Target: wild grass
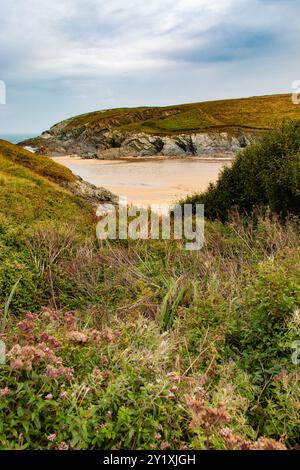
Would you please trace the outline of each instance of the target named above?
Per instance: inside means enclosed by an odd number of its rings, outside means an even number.
[[[24,314],[15,302],[15,315],[10,315],[3,335],[8,349],[8,362],[0,372],[0,414],[1,418],[0,441],[2,448],[137,449],[190,449],[234,449],[295,447],[298,443],[299,429],[299,380],[297,366],[291,362],[292,344],[298,335],[297,314],[300,304],[299,238],[297,224],[291,220],[284,226],[274,219],[262,218],[251,227],[246,227],[242,219],[237,217],[226,225],[207,223],[205,248],[196,254],[185,251],[182,242],[146,241],[104,246],[100,249],[94,244],[80,243],[76,240],[57,257],[53,232],[37,231],[22,248],[35,263],[38,256],[42,261],[51,257],[52,285],[48,293],[49,307],[40,310],[37,302],[33,314]],[[25,296],[18,288],[14,296]],[[22,270],[25,277],[29,268],[27,264]],[[47,281],[47,269],[42,273]],[[56,240],[63,236],[57,232]]]
[[[224,131],[233,132],[237,129],[242,128],[258,132],[272,129],[278,123],[288,119],[299,120],[299,113],[297,108],[292,102],[290,94],[265,96],[194,103],[162,107],[122,108],[95,112],[73,117],[64,122],[63,133],[74,132],[81,132],[88,129],[92,132],[105,128],[116,131],[141,132],[158,135],[169,135],[181,133],[216,131]],[[58,123],[57,130],[62,125]],[[55,133],[55,125],[52,129]]]
[[[15,169],[16,172],[18,167],[13,165],[13,164],[22,165],[22,167],[27,168],[35,174],[46,178],[49,180],[59,184],[75,181],[77,179],[70,170],[63,166],[58,164],[46,156],[42,158],[41,157],[6,141],[0,140],[1,170],[5,161],[7,168],[8,166],[8,162],[11,163],[11,170]]]

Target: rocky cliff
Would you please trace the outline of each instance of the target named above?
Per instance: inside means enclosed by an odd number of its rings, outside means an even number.
[[[127,108],[99,111],[79,116],[60,122],[44,132],[40,137],[26,141],[20,144],[36,147],[43,145],[49,155],[60,155],[75,154],[87,158],[115,158],[131,156],[136,157],[162,156],[173,157],[201,156],[206,158],[213,157],[231,157],[252,142],[260,138],[263,133],[284,119],[293,117],[295,110],[288,95],[276,95],[235,100],[228,100],[182,105],[160,108]]]

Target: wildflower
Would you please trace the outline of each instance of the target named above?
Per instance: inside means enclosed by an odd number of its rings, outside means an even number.
[[[19,369],[32,370],[33,365],[37,365],[45,359],[45,353],[42,348],[38,347],[31,346],[29,345],[22,347],[17,343],[10,351],[7,356],[10,360],[10,364],[13,369]]]
[[[10,391],[8,387],[6,387],[1,389],[0,390],[0,398],[5,397],[10,394]]]
[[[43,313],[43,318],[51,322],[57,321],[58,320],[58,316],[57,312],[53,309],[48,307],[42,307],[42,309],[41,309]]]
[[[60,398],[63,399],[65,399],[68,395],[67,391],[62,391],[60,394]]]
[[[194,418],[191,423],[191,428],[201,426],[208,428],[213,427],[226,422],[229,420],[229,416],[223,404],[219,404],[214,408],[206,406],[206,405],[203,399],[197,400],[193,399],[188,401],[188,404],[191,408],[194,414]]]
[[[45,399],[50,401],[51,400],[53,399],[53,395],[50,393],[46,395]]]
[[[162,442],[161,446],[161,450],[165,450],[169,448],[170,448],[170,447],[169,443],[164,441],[165,442]]]
[[[258,440],[251,448],[253,450],[287,450],[286,446],[283,444],[271,438],[260,437]]]
[[[65,327],[69,330],[76,330],[76,318],[74,314],[75,313],[69,312],[67,313],[66,313],[64,317],[64,321]]]
[[[286,378],[287,374],[287,371],[284,369],[282,369],[281,372],[273,377],[273,381],[278,382],[279,382],[283,379]]]
[[[61,378],[70,381],[73,379],[74,370],[71,368],[60,366],[56,368],[52,366],[47,366],[46,370],[46,374],[48,377],[56,379]]]
[[[52,442],[56,439],[57,435],[56,433],[52,433],[54,434],[49,434],[51,435],[47,436],[47,440],[50,442]]]
[[[233,431],[229,428],[222,428],[220,431],[220,436],[224,439],[226,446],[227,450],[232,450],[238,448],[241,450],[247,450],[251,447],[249,442],[245,441],[240,437],[233,434]]]
[[[104,365],[108,364],[109,362],[108,358],[106,357],[108,356],[102,356],[100,360],[101,364]]]
[[[180,382],[181,378],[182,377],[178,376],[175,372],[170,372],[167,374],[167,378],[168,377],[170,381],[177,383]]]
[[[97,377],[102,377],[102,373],[98,367],[96,367],[93,369],[93,373],[92,371],[93,375],[95,375]]]
[[[111,410],[109,410],[106,414],[108,418],[112,418],[113,414]]]
[[[69,445],[65,442],[63,441],[59,443],[55,446],[55,450],[64,451],[69,450]]]
[[[224,438],[227,438],[231,436],[232,434],[232,430],[229,428],[222,428],[220,431],[220,436]]]
[[[23,362],[19,359],[12,359],[10,363],[11,367],[16,370],[18,370],[22,369],[23,365]]]
[[[120,336],[120,334],[118,331],[114,331],[109,328],[106,329],[101,331],[94,329],[90,330],[89,332],[89,336],[91,340],[95,341],[99,341],[112,342],[112,341]]]
[[[30,333],[34,330],[36,326],[34,322],[30,320],[25,320],[21,321],[17,324],[18,328],[26,334]]]
[[[46,332],[42,332],[39,338],[39,340],[42,342],[47,343],[53,347],[54,348],[58,348],[62,347],[62,343],[52,336],[51,336]]]
[[[156,433],[155,438],[156,440],[160,440],[162,436],[161,435],[160,433]]]
[[[38,319],[38,315],[30,312],[28,312],[25,314],[25,318],[28,320],[34,321]]]

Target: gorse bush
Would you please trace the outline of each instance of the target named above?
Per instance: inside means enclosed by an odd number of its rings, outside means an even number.
[[[267,134],[260,143],[251,145],[238,155],[230,168],[225,168],[221,174],[219,179],[215,184],[211,184],[206,192],[188,198],[185,202],[196,203],[205,203],[205,216],[211,219],[227,220],[230,211],[234,209],[245,215],[251,215],[256,208],[268,208],[273,212],[285,217],[292,214],[300,215],[300,121],[284,123],[276,129]]]

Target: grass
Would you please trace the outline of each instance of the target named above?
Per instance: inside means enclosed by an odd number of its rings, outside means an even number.
[[[6,141],[0,140],[0,155],[2,159],[2,163],[1,167],[6,164],[7,167],[8,162],[18,164],[30,170],[37,175],[44,177],[55,183],[61,184],[74,181],[76,178],[69,169],[56,163],[46,156],[42,158],[38,155],[34,154],[16,146]]]
[[[66,227],[76,226],[81,237],[88,236],[93,232],[95,218],[91,207],[80,198],[75,196],[62,186],[67,181],[73,180],[74,176],[62,166],[56,164],[46,157],[38,157],[15,146],[2,141],[0,145],[0,284],[0,301],[4,306],[17,280],[22,277],[12,300],[12,309],[31,307],[36,303],[43,302],[49,291],[49,279],[40,279],[33,264],[27,249],[24,249],[25,237],[35,230],[51,233],[51,230],[62,230]],[[53,171],[49,178],[44,176]]]
[[[0,141],[0,193],[1,215],[7,217],[13,225],[29,225],[33,223],[52,220],[59,223],[65,220],[72,220],[82,226],[87,224],[91,227],[93,217],[91,208],[80,199],[64,188],[65,184],[76,180],[75,176],[66,168],[56,163],[49,158],[38,156],[7,142]]]
[[[52,264],[55,307],[51,295],[49,307],[9,316],[3,337],[8,349],[7,363],[0,371],[0,447],[8,449],[207,449],[275,448],[294,447],[299,441],[299,380],[297,366],[291,362],[292,343],[298,337],[300,294],[299,249],[297,229],[291,221],[286,227],[263,218],[251,232],[238,219],[224,226],[215,222],[207,224],[206,247],[200,252],[191,254],[185,251],[179,242],[128,242],[125,246],[119,245],[98,248],[86,243],[73,246]],[[36,256],[45,256],[36,248]],[[14,298],[24,294],[17,290]],[[30,268],[23,265],[23,273]]]
[[[212,101],[161,107],[124,108],[93,112],[71,118],[53,127],[53,132],[58,132],[62,136],[76,129],[79,133],[87,129],[92,133],[96,133],[101,129],[107,128],[112,131],[123,132],[143,132],[158,135],[169,135],[181,133],[224,131],[234,132],[240,128],[256,132],[268,130],[274,127],[277,123],[287,119],[299,119],[299,110],[292,102],[290,95],[272,95],[239,99]],[[31,139],[29,143],[35,141]]]

